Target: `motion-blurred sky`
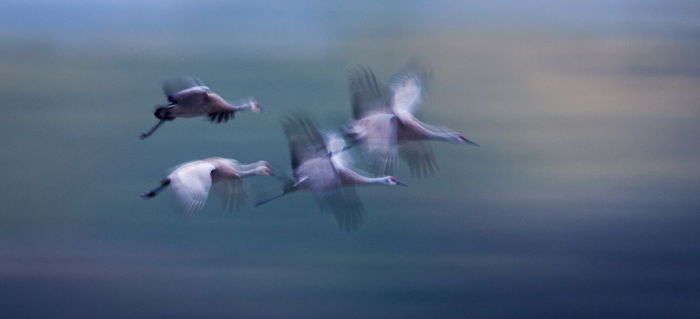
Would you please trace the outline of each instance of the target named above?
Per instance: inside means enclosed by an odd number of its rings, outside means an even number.
[[[0,226],[0,315],[5,318],[104,317],[403,318],[555,318],[694,318],[700,311],[700,147],[700,3],[693,1],[217,1],[7,1],[0,2],[0,92],[3,114],[0,121],[3,142]],[[227,214],[214,196],[192,221],[182,220],[167,194],[146,202],[136,196],[155,186],[169,168],[182,162],[217,155],[248,161],[267,159],[280,171],[289,169],[288,149],[278,121],[289,112],[304,109],[329,128],[343,125],[350,117],[346,71],[359,65],[371,66],[384,81],[412,59],[432,68],[432,83],[420,117],[429,123],[451,127],[483,145],[479,148],[434,143],[440,171],[430,179],[413,179],[405,166],[396,174],[411,186],[406,189],[374,187],[359,190],[368,214],[365,226],[350,234],[338,230],[331,216],[322,215],[309,194],[296,194],[261,207]],[[182,74],[198,76],[227,99],[255,96],[269,113],[240,115],[226,125],[213,125],[200,119],[174,120],[144,142],[137,135],[154,123],[152,107],[164,101],[159,86],[163,79]],[[252,178],[252,186],[270,187],[270,179]]]

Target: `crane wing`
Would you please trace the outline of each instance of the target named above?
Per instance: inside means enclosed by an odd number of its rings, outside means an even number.
[[[359,119],[366,115],[375,111],[389,108],[389,97],[386,88],[382,87],[378,84],[375,76],[371,69],[365,67],[350,71],[349,77],[349,86],[354,119]]]
[[[283,128],[288,140],[288,143],[291,155],[291,164],[293,170],[297,169],[301,164],[311,159],[326,156],[328,152],[325,146],[324,140],[313,120],[309,117],[305,115],[293,115],[286,118],[283,122]]]
[[[410,67],[407,70],[394,75],[390,85],[392,104],[391,102],[392,108],[395,113],[404,113],[413,114],[419,106],[422,100],[424,94],[425,72],[416,67]]]
[[[357,194],[351,185],[331,191],[313,193],[322,211],[331,213],[336,220],[339,228],[348,232],[356,230],[364,223],[366,213],[362,203]]]
[[[355,124],[355,131],[360,133],[360,142],[366,158],[372,167],[375,175],[384,175],[391,174],[395,165],[397,154],[397,144],[398,138],[397,134],[398,120],[396,116],[392,114],[384,113],[382,114],[375,114],[365,118]]]
[[[231,211],[240,209],[243,205],[247,199],[247,195],[242,179],[229,179],[217,183],[213,185],[213,190],[216,195],[222,199],[224,207],[224,209]]]
[[[347,145],[344,139],[339,135],[335,133],[329,133],[325,135],[326,147],[331,158],[333,165],[338,169],[346,168],[352,165],[352,159],[347,151]]]
[[[200,161],[196,161],[181,165],[174,170],[169,176],[171,182],[171,186],[184,210],[184,216],[189,217],[196,211],[200,210],[204,205],[208,196],[212,183],[211,174],[217,168],[212,164]]]
[[[163,85],[163,91],[171,104],[195,105],[203,101],[207,98],[207,93],[211,90],[202,83],[199,79],[189,76],[183,76],[165,81]]]
[[[414,141],[401,145],[399,148],[399,155],[407,164],[413,176],[422,177],[427,177],[433,174],[438,168],[432,148],[430,144],[420,141]]]

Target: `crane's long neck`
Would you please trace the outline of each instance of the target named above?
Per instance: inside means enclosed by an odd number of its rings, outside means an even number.
[[[452,141],[454,138],[454,133],[450,132],[450,131],[440,127],[430,125],[423,123],[421,123],[419,131],[424,135],[424,138],[429,139],[445,141]]]
[[[372,178],[368,177],[364,177],[364,184],[385,184],[386,177],[376,177]]]
[[[449,129],[431,126],[425,125],[426,127],[425,134],[428,139],[440,140],[452,143],[461,144],[470,144],[478,147],[478,144],[466,138],[458,132],[453,131]]]
[[[348,168],[342,170],[341,174],[345,182],[349,184],[385,184],[385,177],[368,177],[360,174]]]
[[[429,138],[437,140],[448,141],[452,141],[454,138],[453,134],[447,132],[439,131],[431,131]]]
[[[250,99],[244,103],[237,105],[232,105],[232,109],[233,108],[237,111],[246,111],[259,112],[261,109],[259,105],[254,100]]]
[[[479,145],[465,138],[460,134],[454,131],[445,128],[425,125],[426,126],[423,134],[426,139],[436,140],[460,144],[472,144],[476,146]]]
[[[239,167],[239,174],[242,178],[243,177],[254,175],[259,175],[262,170],[262,169],[266,167],[264,163],[265,162],[254,162],[256,163],[246,164],[240,164]]]
[[[260,166],[261,164],[261,162],[253,162],[255,163],[245,164],[239,164],[239,169],[244,170],[249,170],[254,169]]]

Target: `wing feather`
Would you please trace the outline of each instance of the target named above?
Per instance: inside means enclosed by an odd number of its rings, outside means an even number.
[[[184,209],[184,214],[188,217],[203,207],[212,184],[211,173],[217,168],[212,164],[201,161],[196,161],[181,165],[177,168],[168,176],[171,182],[171,186],[178,200]]]
[[[398,120],[395,115],[386,113],[377,113],[369,116],[355,122],[353,130],[359,138],[360,143],[366,158],[372,167],[375,175],[384,175],[391,174],[395,165],[397,154],[398,137],[397,132]]]
[[[330,212],[335,219],[340,229],[350,232],[358,229],[364,222],[366,213],[362,203],[357,194],[351,185],[331,191],[313,193],[323,212]]]
[[[378,84],[375,76],[371,69],[365,67],[361,67],[354,70],[350,71],[349,78],[349,86],[354,119],[358,119],[375,111],[389,108],[389,96],[386,89]]]
[[[401,145],[399,149],[400,157],[405,161],[409,168],[412,175],[420,178],[427,177],[433,174],[438,170],[438,167],[431,145],[427,143],[419,141],[414,141]]]
[[[199,79],[189,76],[180,77],[171,79],[164,82],[163,87],[163,92],[171,103],[176,104],[192,105],[202,101],[206,98],[210,89],[202,83]]]
[[[324,156],[328,153],[325,146],[324,140],[315,123],[308,115],[293,115],[286,118],[283,122],[283,128],[288,140],[292,163],[292,168],[295,169],[308,160]]]
[[[401,113],[414,114],[417,109],[420,105],[422,101],[424,93],[424,88],[426,76],[426,72],[417,67],[409,67],[407,70],[394,75],[390,85],[393,111],[398,114]]]
[[[247,194],[244,187],[243,181],[240,179],[229,179],[217,183],[212,187],[216,195],[222,199],[223,203],[225,209],[231,211],[238,210],[242,207],[245,202],[247,198]]]
[[[346,149],[347,145],[345,141],[341,136],[336,133],[329,133],[325,135],[326,139],[326,147],[331,158],[332,163],[337,169],[341,169],[346,168],[352,165],[352,159]]]

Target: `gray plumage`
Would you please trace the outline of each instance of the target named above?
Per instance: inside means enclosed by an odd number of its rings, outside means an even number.
[[[141,195],[144,198],[152,198],[165,188],[171,186],[184,210],[185,217],[189,217],[196,211],[202,208],[207,200],[210,189],[214,185],[218,186],[218,194],[223,197],[225,209],[238,208],[245,195],[241,179],[254,175],[271,175],[271,166],[265,161],[260,161],[248,164],[241,163],[233,159],[217,157],[213,157],[184,163],[178,166],[163,179],[160,186]]]
[[[190,117],[207,116],[210,121],[218,123],[225,122],[234,117],[236,112],[245,111],[260,112],[261,108],[255,99],[249,98],[243,103],[236,105],[230,103],[219,95],[213,92],[197,78],[187,76],[173,79],[166,81],[163,86],[163,91],[169,103],[168,105],[160,106],[155,109],[154,116],[160,120],[155,126],[148,131],[141,134],[141,138],[143,139],[151,135],[166,121],[172,121],[179,117],[185,118]]]
[[[426,76],[426,72],[418,67],[412,66],[393,76],[389,86],[379,85],[373,72],[368,68],[360,68],[350,73],[349,82],[353,119],[347,134],[350,139],[360,144],[377,174],[391,173],[396,163],[397,153],[404,159],[414,175],[425,176],[433,172],[437,167],[432,149],[424,140],[440,140],[453,143],[478,145],[451,129],[429,125],[420,121],[413,115],[422,102]]]
[[[361,225],[364,217],[364,209],[354,189],[354,185],[365,184],[405,185],[392,176],[374,177],[367,177],[357,172],[351,167],[344,151],[345,147],[344,141],[340,136],[333,134],[321,134],[316,125],[308,116],[293,116],[286,119],[283,124],[283,128],[288,140],[291,158],[292,169],[290,178],[285,180],[282,193],[258,202],[256,206],[260,205],[300,189],[311,191],[323,210],[330,210],[336,219],[340,228],[348,231],[353,230]]]

